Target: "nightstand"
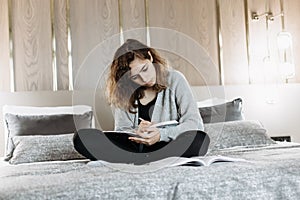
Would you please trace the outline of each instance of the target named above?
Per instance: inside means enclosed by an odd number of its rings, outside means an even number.
[[[284,142],[291,142],[291,136],[275,136],[270,138],[274,140],[274,141],[278,141],[282,142],[286,141]]]

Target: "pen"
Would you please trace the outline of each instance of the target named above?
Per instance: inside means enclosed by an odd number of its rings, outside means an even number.
[[[143,119],[144,118],[139,117],[140,121],[141,119],[141,124],[143,122],[148,124],[146,125],[151,125],[150,128],[152,125],[151,126],[152,123],[148,121]],[[145,132],[143,133],[147,133],[149,132]]]
[[[149,126],[150,128],[157,127],[155,126],[157,125],[153,124]],[[138,118],[142,121],[147,121],[145,120],[144,119],[140,117]],[[151,122],[150,121],[150,123],[151,123]]]
[[[152,122],[150,122],[146,120],[142,119],[144,118],[139,117],[140,121],[141,119],[141,124],[143,122],[148,124],[146,125],[151,125],[152,124],[153,126]]]
[[[139,117],[140,120],[143,121],[147,121],[143,119],[144,118]]]
[[[141,123],[144,122],[145,124],[145,121],[148,125],[148,123],[151,124],[152,124],[152,123],[148,121],[143,119],[144,118],[139,117],[140,121],[141,119]]]

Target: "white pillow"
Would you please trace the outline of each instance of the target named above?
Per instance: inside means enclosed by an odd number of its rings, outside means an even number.
[[[42,107],[24,106],[4,105],[3,108],[3,114],[5,115],[6,113],[24,115],[42,115],[61,114],[82,114],[89,111],[92,111],[92,108],[90,106],[84,105],[67,106],[47,107]]]
[[[47,107],[41,107],[25,106],[5,105],[3,107],[3,121],[4,127],[5,143],[4,147],[8,146],[7,145],[8,137],[8,132],[5,120],[5,114],[9,113],[10,114],[15,114],[27,116],[30,115],[45,115],[66,114],[83,114],[87,112],[92,111],[92,107],[91,106],[83,105],[65,106]],[[93,127],[94,129],[95,125],[94,117],[93,116],[92,123],[92,129]],[[6,154],[6,147],[5,149],[5,156]]]
[[[202,101],[198,101],[197,104],[198,108],[209,107],[216,105],[224,104],[225,103],[229,101],[225,99],[222,99],[214,97],[215,98],[210,98]]]

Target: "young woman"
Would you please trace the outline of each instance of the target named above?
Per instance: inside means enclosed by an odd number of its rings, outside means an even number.
[[[164,59],[160,56],[156,50],[134,39],[128,39],[116,52],[111,66],[107,82],[108,101],[114,109],[115,127],[115,131],[131,131],[136,133],[139,137],[122,137],[117,133],[112,136],[112,134],[108,134],[111,141],[118,146],[127,151],[137,153],[146,153],[145,159],[137,154],[127,160],[122,158],[122,162],[145,162],[170,156],[184,156],[188,157],[193,156],[204,155],[207,150],[209,142],[209,138],[203,131],[203,123],[187,80],[181,73],[168,67]],[[161,127],[155,127],[156,123],[162,122],[173,120],[179,121],[177,125]],[[110,161],[116,162],[121,161],[116,158]],[[95,159],[104,159],[102,155]]]

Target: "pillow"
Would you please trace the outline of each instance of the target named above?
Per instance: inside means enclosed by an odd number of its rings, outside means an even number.
[[[266,133],[266,131],[260,123],[260,122],[253,120],[243,120],[241,121],[233,121],[216,123],[212,123],[204,124],[204,128],[205,132],[209,135],[211,143],[209,149],[212,151],[216,151],[222,149],[230,148],[239,146],[254,147],[266,146],[272,144],[276,144]]]
[[[81,114],[92,110],[90,106],[84,105],[64,106],[43,107],[25,106],[6,105],[4,105],[6,106],[3,106],[3,113],[5,114],[7,113],[25,115],[44,115],[63,114]]]
[[[43,107],[25,106],[5,105],[4,104],[3,108],[3,120],[4,118],[5,119],[5,114],[7,113],[23,115],[47,115],[66,114],[82,114],[93,110],[90,106],[84,105],[64,106]],[[7,135],[8,130],[7,130],[6,126],[4,126],[5,134],[5,138]],[[93,127],[95,127],[94,122],[94,118],[92,122],[93,123]],[[4,121],[4,125],[5,124],[5,120]]]
[[[34,162],[49,161],[68,160],[79,159],[86,159],[81,155],[74,149],[72,139],[74,134],[62,134],[60,135],[41,135],[19,136],[13,136],[12,140],[15,146],[12,157],[9,161],[10,164],[30,163]]]
[[[46,115],[25,115],[11,114],[9,113],[5,114],[5,121],[8,132],[7,139],[6,143],[7,143],[6,147],[5,160],[8,161],[11,157],[14,150],[14,144],[11,139],[15,136],[32,135],[52,135],[61,134],[72,133],[79,129],[86,128],[92,128],[92,117],[93,115],[91,110],[87,112],[82,114],[68,114]]]
[[[197,101],[197,106],[198,108],[203,107],[210,107],[216,105],[223,104],[227,102],[228,102],[228,100],[214,97],[215,98],[210,98],[205,100],[199,101]]]
[[[232,101],[217,105],[215,105],[207,107],[200,107],[198,108],[201,116],[203,120],[203,123],[210,123],[223,122],[230,121],[243,120],[244,118],[242,112],[242,100],[241,98],[237,98]]]

